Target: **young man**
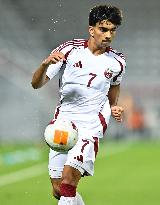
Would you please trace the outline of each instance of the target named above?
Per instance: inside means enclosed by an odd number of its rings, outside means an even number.
[[[53,189],[53,195],[59,200],[58,205],[85,205],[81,197],[76,191],[78,183],[82,176],[89,175],[93,175],[94,171],[94,163],[98,149],[99,142],[99,138],[102,138],[105,131],[108,125],[110,114],[114,117],[117,122],[121,122],[122,118],[123,108],[117,105],[120,89],[120,84],[125,68],[125,61],[123,55],[117,52],[110,47],[111,42],[115,36],[117,27],[121,24],[122,18],[122,14],[120,10],[114,6],[100,5],[91,9],[89,16],[89,40],[80,39],[76,39],[63,43],[52,52],[42,63],[33,76],[32,83],[33,88],[37,89],[44,85],[58,73],[60,76],[60,100],[55,112],[54,118],[65,118],[71,120],[75,124],[78,129],[79,139],[77,143],[67,154],[63,154],[50,150],[49,159],[49,172]]]

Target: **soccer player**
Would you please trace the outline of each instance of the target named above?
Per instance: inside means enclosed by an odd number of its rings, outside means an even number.
[[[123,108],[117,105],[122,77],[125,71],[125,61],[124,56],[111,48],[110,45],[115,36],[118,26],[121,25],[122,17],[122,12],[116,7],[109,5],[100,5],[92,8],[89,14],[89,39],[74,39],[61,44],[60,46],[53,50],[51,54],[44,60],[34,74],[32,80],[32,86],[36,89],[41,87],[44,85],[56,75],[59,74],[60,90],[60,100],[55,112],[54,119],[62,118],[69,119],[75,124],[78,129],[79,138],[77,143],[68,153],[64,154],[51,150],[49,156],[49,173],[53,189],[53,195],[59,200],[57,205],[85,205],[81,197],[76,190],[79,182],[82,176],[94,175],[94,163],[98,150],[99,142],[99,138],[102,138],[108,126],[110,115],[118,122],[122,121]]]

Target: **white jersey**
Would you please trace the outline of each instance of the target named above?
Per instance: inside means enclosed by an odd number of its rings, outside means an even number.
[[[106,52],[100,55],[96,56],[92,54],[87,45],[87,40],[81,39],[74,39],[74,40],[66,42],[61,45],[52,51],[55,52],[61,52],[65,55],[66,61],[55,64],[50,65],[47,70],[46,74],[51,80],[58,72],[60,76],[60,101],[55,114],[55,119],[59,113],[60,114],[66,116],[73,121],[81,124],[85,131],[88,129],[92,130],[96,126],[97,116],[99,117],[103,128],[104,128],[104,122],[101,122],[106,120],[105,124],[107,124],[109,120],[110,112],[110,108],[108,99],[107,95],[110,87],[110,85],[116,85],[120,84],[123,75],[125,71],[125,60],[122,54],[110,48],[107,49]],[[93,135],[98,137],[102,137],[103,133],[98,130],[92,133]],[[108,118],[106,119],[107,116],[100,116],[102,115],[101,111],[106,105],[105,112],[108,112]],[[89,121],[92,126],[87,126],[85,130],[85,124]]]

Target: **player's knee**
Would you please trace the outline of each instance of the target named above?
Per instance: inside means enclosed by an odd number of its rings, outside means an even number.
[[[78,170],[74,168],[69,166],[65,166],[64,170],[63,171],[62,178],[62,182],[63,184],[67,184],[72,186],[77,187],[79,181],[81,177],[81,174],[79,170],[78,172]]]

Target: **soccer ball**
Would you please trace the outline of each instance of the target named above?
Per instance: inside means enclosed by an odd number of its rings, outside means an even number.
[[[45,140],[48,146],[55,151],[62,152],[66,152],[73,148],[76,143],[77,143],[78,137],[78,131],[76,127],[73,122],[69,121],[65,119],[55,119],[51,121],[51,122],[46,128],[44,134]]]

